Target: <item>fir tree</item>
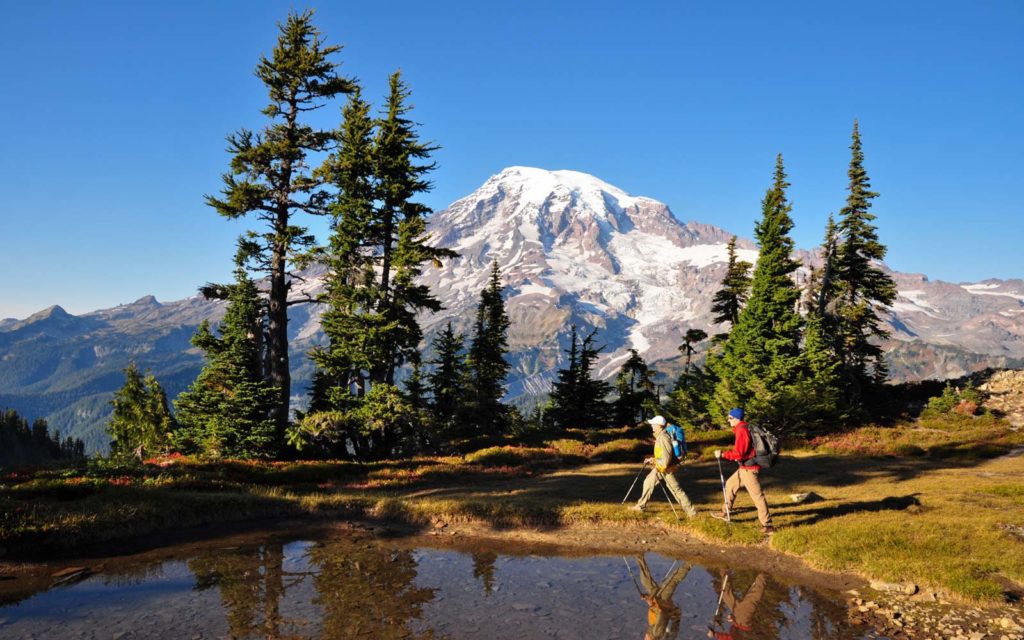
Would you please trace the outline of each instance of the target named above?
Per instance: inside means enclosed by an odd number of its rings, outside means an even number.
[[[577,328],[573,323],[570,328],[569,348],[565,350],[568,357],[567,366],[557,372],[556,380],[552,384],[549,402],[545,412],[547,419],[556,426],[563,429],[576,424],[574,413],[581,404],[580,397],[580,369]]]
[[[727,244],[728,258],[727,271],[720,288],[713,298],[711,310],[715,315],[714,320],[715,324],[729,323],[731,328],[737,324],[740,311],[748,298],[751,281],[750,272],[752,266],[749,262],[738,260],[736,252],[736,243],[737,237],[733,236]],[[718,334],[723,336],[717,340],[724,339],[725,334]]]
[[[566,351],[569,356],[568,367],[559,371],[557,380],[552,385],[550,411],[552,421],[560,428],[577,427],[600,428],[606,425],[609,417],[609,407],[605,400],[612,387],[606,382],[592,378],[593,365],[603,347],[596,347],[594,343],[595,329],[580,341],[575,324],[571,325],[570,346]]]
[[[167,405],[165,393],[152,374],[143,375],[135,364],[131,363],[125,370],[125,384],[115,393],[111,403],[113,410],[107,429],[111,439],[111,456],[118,459],[138,459],[166,451],[169,446],[171,432],[175,426]]]
[[[439,430],[444,434],[453,434],[456,430],[456,420],[466,392],[467,384],[467,371],[466,360],[462,352],[464,347],[464,336],[455,333],[451,322],[447,323],[446,329],[435,337],[431,345],[434,358],[430,363],[434,368],[427,376],[428,388],[432,397],[431,408]]]
[[[500,400],[505,394],[504,382],[510,367],[504,357],[508,350],[507,334],[510,323],[502,296],[501,273],[496,259],[492,265],[488,286],[482,291],[478,307],[473,336],[468,355],[472,401],[473,422],[477,425],[477,431],[485,433],[500,431],[506,426],[506,412]]]
[[[863,164],[863,155],[858,125],[855,120],[852,137],[847,204],[840,212],[838,230],[841,240],[837,251],[834,276],[840,349],[843,359],[843,371],[853,403],[857,403],[865,387],[883,382],[889,374],[878,342],[889,335],[882,325],[879,315],[884,307],[892,304],[896,295],[896,287],[891,277],[876,265],[885,257],[886,247],[880,243],[874,224],[875,216],[869,212],[873,200],[879,194],[870,190],[870,182]]]
[[[262,342],[264,319],[262,302],[255,284],[245,271],[242,251],[237,257],[234,284],[228,288],[228,307],[218,329],[219,337],[214,335],[206,321],[202,323],[191,343],[205,353],[206,361],[198,377],[175,401],[176,415],[181,426],[175,435],[176,446],[184,453],[196,453],[213,458],[228,457],[245,458],[272,457],[275,452],[275,425],[272,415],[277,402],[275,389],[264,380]]]
[[[679,349],[684,355],[686,359],[683,380],[689,377],[691,365],[691,359],[696,350],[695,345],[703,341],[708,337],[706,332],[700,329],[688,329],[684,336],[683,343]]]
[[[334,138],[330,132],[319,130],[301,121],[306,113],[316,109],[335,96],[352,91],[353,83],[337,74],[338,64],[331,60],[341,47],[323,45],[318,31],[312,22],[312,11],[291,13],[283,25],[271,57],[262,57],[255,73],[268,89],[270,101],[263,112],[271,121],[260,134],[244,129],[228,137],[228,150],[233,155],[230,172],[224,174],[222,197],[206,196],[207,203],[225,217],[234,219],[253,214],[265,226],[262,232],[251,231],[246,246],[251,256],[268,275],[268,380],[278,393],[273,413],[275,424],[275,444],[279,446],[288,423],[291,386],[288,350],[287,307],[300,300],[289,301],[290,269],[296,256],[311,245],[312,239],[305,228],[296,224],[296,213],[325,214],[329,194],[323,189],[324,179],[310,167],[309,154],[328,151]]]
[[[653,374],[644,360],[635,349],[629,349],[630,356],[621,368],[616,378],[615,387],[618,396],[613,405],[614,420],[616,425],[633,425],[642,420],[648,415],[653,415],[657,404]]]
[[[755,233],[759,248],[759,256],[752,280],[750,297],[725,343],[721,359],[716,361],[719,382],[715,392],[717,409],[722,415],[732,406],[745,406],[749,412],[767,424],[775,422],[788,405],[783,397],[792,393],[802,374],[800,360],[801,319],[795,307],[800,294],[791,276],[799,265],[792,257],[793,242],[789,235],[793,225],[790,215],[791,206],[786,197],[787,184],[781,154],[777,159],[773,183],[762,202],[762,219],[756,224]]]
[[[321,390],[327,401],[327,415],[318,417],[311,413],[297,429],[291,441],[299,442],[304,434],[336,432],[333,437],[348,444],[362,458],[382,457],[404,446],[400,433],[412,433],[396,421],[390,428],[386,414],[371,421],[383,427],[367,430],[359,422],[367,409],[364,405],[375,384],[394,388],[397,369],[417,356],[422,333],[417,317],[420,312],[440,310],[441,304],[425,285],[416,283],[424,264],[438,265],[454,252],[430,246],[425,224],[430,209],[415,199],[431,187],[425,176],[435,166],[426,161],[437,147],[421,142],[408,115],[409,91],[396,72],[390,79],[390,92],[381,119],[370,120],[368,106],[356,93],[345,109],[336,152],[326,161],[323,172],[339,190],[339,195],[331,210],[334,220],[329,247],[323,252],[328,269],[323,327],[329,343],[310,354],[322,371]],[[372,406],[383,407],[389,402],[375,402]],[[390,397],[385,389],[378,398]]]

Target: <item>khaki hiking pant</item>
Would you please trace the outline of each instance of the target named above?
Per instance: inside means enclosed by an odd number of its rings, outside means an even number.
[[[741,466],[725,483],[725,507],[730,513],[741,485],[746,488],[757,510],[759,520],[762,526],[771,526],[772,522],[771,517],[764,494],[759,481],[758,472]]]
[[[668,470],[663,473],[656,470],[658,469],[652,469],[647,476],[644,481],[642,494],[637,504],[642,508],[649,502],[657,484],[659,479],[663,479],[670,492],[688,515],[692,517],[696,514],[696,510],[685,492],[681,488],[672,471]]]
[[[723,593],[723,603],[732,613],[732,617],[736,624],[749,629],[754,626],[756,609],[763,596],[766,585],[766,576],[762,573],[757,576],[741,601],[737,600],[731,589],[725,589]]]

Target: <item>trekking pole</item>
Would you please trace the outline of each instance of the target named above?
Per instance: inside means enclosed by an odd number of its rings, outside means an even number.
[[[659,483],[672,510],[678,522],[680,519],[675,509],[673,502],[669,495],[669,493],[666,488],[663,474],[659,472],[658,475]]]
[[[722,472],[721,457],[717,458],[723,495],[723,510],[724,510],[727,522],[731,522],[731,516],[728,504],[728,500],[727,496],[723,471]]]
[[[624,504],[628,498],[632,490],[635,486],[640,477],[643,473],[648,463],[645,461],[640,471],[637,475],[630,487],[625,496],[620,504]]]

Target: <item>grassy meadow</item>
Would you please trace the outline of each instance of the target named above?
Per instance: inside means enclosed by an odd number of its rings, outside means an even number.
[[[0,546],[7,557],[34,558],[102,551],[118,540],[192,526],[282,516],[383,518],[426,527],[438,522],[483,522],[498,530],[522,527],[555,529],[583,523],[613,526],[660,526],[717,544],[761,545],[802,558],[812,567],[890,581],[908,581],[970,601],[993,602],[1024,584],[1024,455],[1007,455],[1024,445],[1024,434],[992,416],[949,416],[887,426],[868,426],[841,434],[788,442],[781,462],[762,477],[778,531],[765,541],[748,497],[741,491],[732,525],[708,517],[720,507],[721,489],[713,449],[730,446],[731,431],[689,432],[691,454],[676,476],[702,514],[691,520],[677,521],[659,489],[646,512],[629,512],[621,502],[651,445],[647,427],[592,431],[570,430],[549,438],[537,433],[520,439],[485,438],[463,441],[451,455],[372,463],[203,461],[179,457],[156,459],[134,466],[112,466],[95,461],[79,467],[12,471],[0,476]],[[796,504],[789,495],[811,493],[810,499]],[[629,498],[639,497],[639,483]]]

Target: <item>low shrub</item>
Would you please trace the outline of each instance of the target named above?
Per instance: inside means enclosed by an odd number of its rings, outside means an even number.
[[[467,463],[476,464],[487,467],[506,466],[518,466],[545,467],[558,466],[561,462],[560,456],[554,449],[546,448],[518,447],[512,446],[498,446],[482,449],[466,455],[465,459]]]
[[[590,459],[594,461],[609,462],[634,462],[642,459],[651,446],[649,442],[638,439],[617,439],[595,446],[590,453]]]

